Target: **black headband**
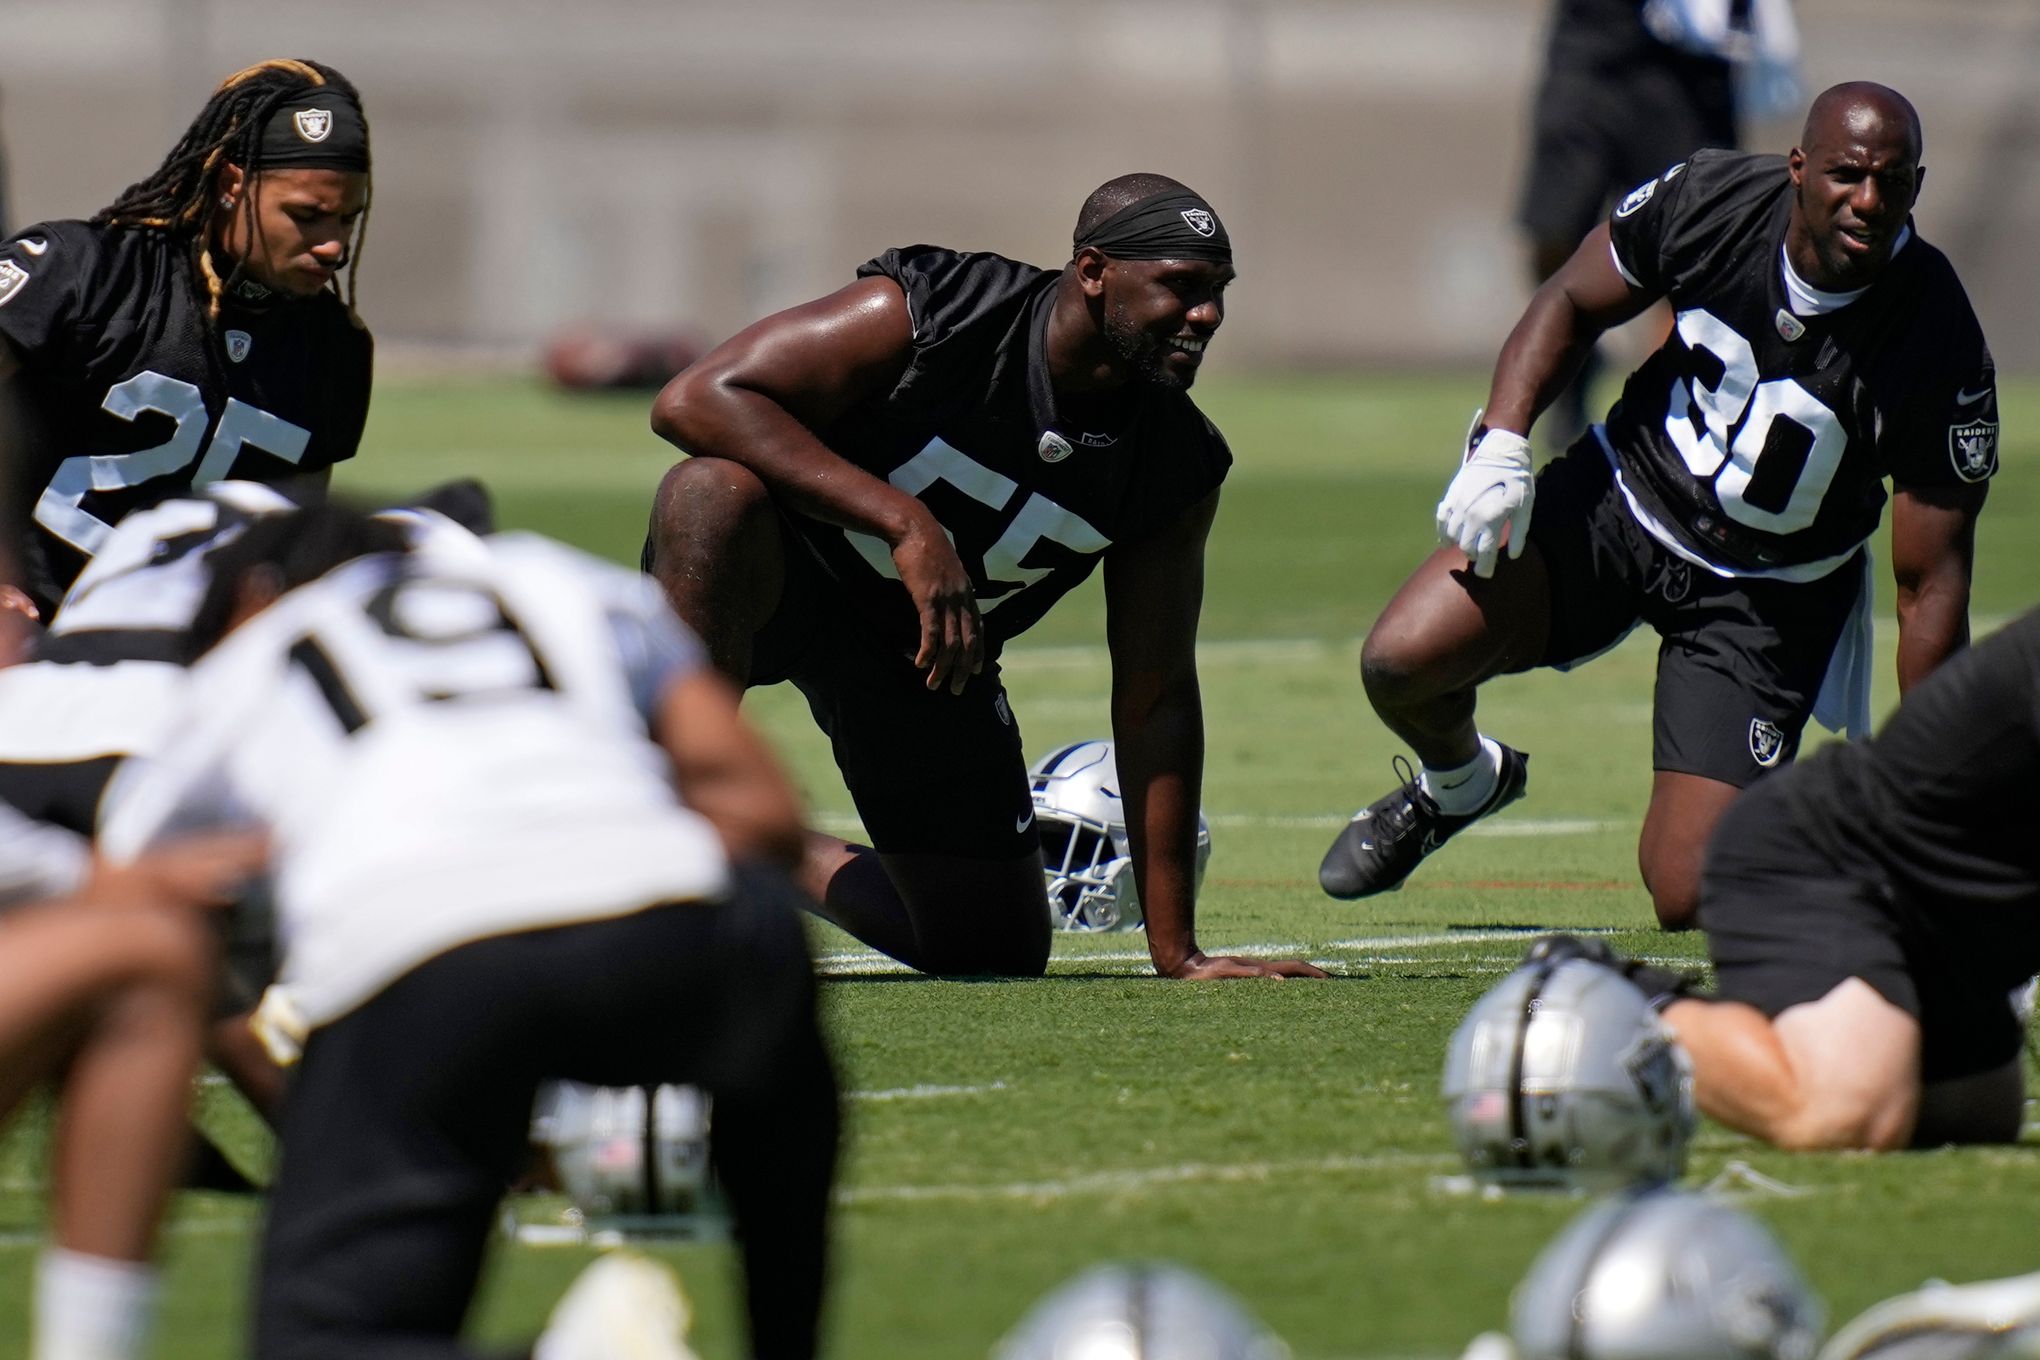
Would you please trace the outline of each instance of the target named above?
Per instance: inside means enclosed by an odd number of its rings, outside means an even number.
[[[367,127],[357,100],[336,87],[326,85],[281,103],[264,124],[257,166],[264,169],[319,168],[365,173],[370,169]]]
[[[1110,257],[1128,260],[1179,259],[1231,263],[1232,254],[1226,229],[1206,201],[1187,189],[1155,195],[1124,207],[1073,240],[1074,249],[1093,248]]]

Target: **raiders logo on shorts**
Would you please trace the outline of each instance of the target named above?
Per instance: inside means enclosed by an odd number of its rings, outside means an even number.
[[[1749,747],[1752,757],[1759,766],[1769,768],[1775,766],[1783,756],[1785,748],[1785,737],[1782,731],[1776,724],[1761,718],[1752,718],[1749,727]]]

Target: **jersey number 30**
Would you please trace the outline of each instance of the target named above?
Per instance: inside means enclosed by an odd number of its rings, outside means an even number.
[[[1695,309],[1679,313],[1676,332],[1691,349],[1711,354],[1723,367],[1723,375],[1713,387],[1683,377],[1672,385],[1665,430],[1694,478],[1711,480],[1724,515],[1744,525],[1773,534],[1791,534],[1813,524],[1847,446],[1847,437],[1834,413],[1791,377],[1761,382],[1754,352],[1748,341],[1709,312]],[[1803,439],[1773,429],[1781,421],[1803,433]],[[1795,478],[1790,466],[1799,447],[1805,450]]]
[[[208,415],[201,392],[195,385],[148,370],[111,387],[101,407],[120,420],[132,422],[146,412],[167,416],[176,423],[168,439],[154,447],[123,454],[73,456],[62,461],[37,502],[33,518],[41,527],[89,556],[96,553],[113,527],[81,507],[85,493],[126,490],[197,465],[190,484],[199,487],[225,478],[244,445],[259,448],[289,463],[300,461],[310,438],[308,430],[230,397],[209,442],[205,440]]]

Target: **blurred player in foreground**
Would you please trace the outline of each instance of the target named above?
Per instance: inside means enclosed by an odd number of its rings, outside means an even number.
[[[2040,838],[2033,833],[2030,790],[2040,769],[2040,613],[2035,611],[1952,660],[1907,697],[1874,740],[1825,748],[1800,766],[1756,785],[1723,818],[1709,851],[1700,915],[1718,975],[1717,996],[1705,1000],[1662,972],[1610,959],[1601,941],[1562,940],[1539,945],[1621,965],[1657,1002],[1691,1061],[1700,1108],[1722,1123],[1789,1148],[1897,1148],[1912,1144],[2016,1141],[2021,1134],[2023,1025],[2008,994],[2040,970]]]
[[[693,457],[670,471],[658,492],[644,561],[723,671],[744,686],[793,680],[829,739],[872,846],[811,834],[801,877],[826,917],[876,949],[927,973],[1040,975],[1051,942],[1039,838],[1019,728],[1000,679],[998,653],[1103,561],[1112,672],[1111,723],[1135,874],[1156,972],[1176,978],[1320,975],[1310,965],[1205,955],[1193,930],[1204,723],[1194,651],[1205,543],[1232,455],[1187,394],[1220,323],[1233,270],[1228,234],[1209,203],[1173,179],[1138,173],[1103,184],[1081,208],[1069,263],[1059,271],[923,245],[892,250],[860,267],[858,283],[755,324],[679,375],[654,404],[654,429]]]
[[[1399,590],[1366,639],[1362,675],[1376,713],[1415,750],[1423,768],[1352,819],[1322,860],[1320,883],[1335,898],[1393,890],[1452,834],[1523,796],[1528,758],[1480,732],[1474,719],[1477,686],[1501,673],[1584,664],[1646,622],[1660,634],[1653,749],[1654,781],[1638,849],[1641,874],[1666,929],[1693,925],[1705,837],[1741,789],[1793,757],[1808,716],[1858,735],[1868,730],[1870,591],[1867,551],[1892,479],[1900,689],[1910,689],[1966,642],[1974,527],[1998,461],[1995,372],[1978,323],[1947,259],[1914,232],[1909,216],[1922,184],[1920,122],[1908,101],[1883,85],[1836,85],[1813,102],[1799,146],[1785,157],[1702,152],[1634,190],[1534,298],[1500,353],[1486,412],[1437,511],[1442,547]],[[1599,334],[1662,297],[1677,311],[1673,336],[1633,374],[1607,419],[1533,479],[1527,431]]]
[[[717,1102],[716,1155],[743,1248],[754,1354],[798,1359],[814,1353],[837,1125],[833,1079],[817,1028],[796,892],[768,862],[797,860],[802,836],[797,798],[736,709],[736,698],[646,581],[537,538],[495,539],[484,555],[404,554],[395,528],[329,506],[260,520],[210,558],[212,581],[196,619],[189,708],[154,759],[125,765],[109,795],[102,845],[111,858],[134,853],[174,825],[251,822],[271,830],[284,963],[256,1024],[281,1057],[303,1052],[280,1119],[281,1158],[261,1252],[254,1350],[259,1357],[455,1356],[498,1199],[522,1165],[536,1087],[558,1077],[605,1085],[695,1083]],[[656,1271],[599,1263],[532,1353],[541,1360],[679,1355],[677,1299]]]
[[[171,491],[224,479],[325,484],[330,465],[353,456],[365,422],[371,377],[372,342],[338,276],[358,252],[371,194],[368,128],[356,90],[339,72],[314,62],[275,60],[246,68],[223,81],[158,169],[89,221],[48,221],[28,227],[0,246],[0,378],[19,395],[24,425],[18,472],[32,526],[21,547],[23,586],[47,612],[127,511]]]
[[[211,934],[195,909],[220,904],[261,862],[261,838],[234,833],[167,845],[122,868],[94,861],[83,836],[24,817],[0,803],[0,1118],[41,1082],[56,1079],[58,1111],[50,1175],[52,1244],[40,1256],[35,1283],[35,1360],[138,1360],[146,1345],[154,1292],[152,1254],[157,1224],[176,1180],[187,1143],[189,1086],[198,1063],[214,968]],[[12,634],[28,626],[20,613],[0,608],[0,652],[12,656]],[[0,579],[7,579],[8,553],[0,544]]]

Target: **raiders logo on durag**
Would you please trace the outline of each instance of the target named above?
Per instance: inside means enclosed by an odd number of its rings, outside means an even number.
[[[333,124],[331,110],[307,108],[295,112],[293,116],[294,125],[298,136],[307,143],[322,143],[331,133]]]
[[[1212,237],[1216,229],[1214,216],[1204,209],[1186,209],[1180,213],[1187,225],[1202,237]]]
[[[1761,767],[1770,768],[1776,765],[1784,754],[1785,738],[1781,729],[1775,724],[1761,718],[1752,718],[1749,728],[1749,749],[1754,760]]]

